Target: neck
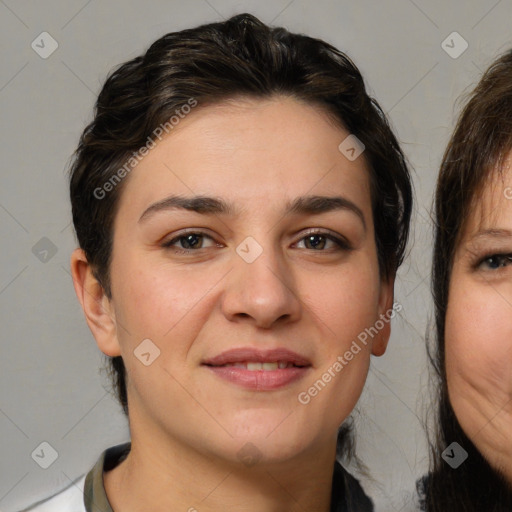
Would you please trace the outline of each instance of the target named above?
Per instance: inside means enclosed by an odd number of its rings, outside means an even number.
[[[159,511],[178,510],[190,512],[218,512],[226,510],[243,510],[247,512],[273,512],[290,511],[329,512],[335,456],[335,441],[283,462],[257,463],[252,466],[247,466],[237,461],[224,460],[203,455],[193,447],[185,446],[173,442],[169,438],[147,437],[137,436],[132,430],[132,448],[127,458],[114,469],[104,474],[105,490],[114,512],[127,512],[145,510]]]

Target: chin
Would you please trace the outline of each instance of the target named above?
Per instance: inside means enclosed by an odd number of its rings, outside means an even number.
[[[303,418],[299,418],[296,411],[292,407],[280,406],[269,408],[267,407],[242,410],[230,418],[228,422],[231,425],[227,429],[235,439],[259,439],[263,443],[265,439],[269,440],[276,439],[293,439],[298,436],[303,436],[305,423]]]
[[[315,440],[313,435],[303,429],[299,432],[294,429],[291,431],[282,425],[272,432],[268,424],[260,428],[252,429],[252,432],[236,436],[233,440],[237,459],[241,460],[247,457],[250,459],[257,459],[268,464],[281,463],[299,457],[312,448]]]
[[[264,437],[260,439],[251,439],[249,438],[235,441],[235,450],[232,456],[233,462],[240,463],[248,467],[259,465],[260,468],[264,466],[277,465],[288,462],[300,456],[307,445],[303,440],[297,440],[294,442],[289,439],[272,439]]]

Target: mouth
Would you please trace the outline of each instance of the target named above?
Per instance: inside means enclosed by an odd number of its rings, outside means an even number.
[[[232,349],[212,358],[205,360],[202,365],[210,370],[219,378],[247,389],[262,391],[268,391],[281,388],[305,376],[312,367],[311,363],[307,358],[287,349],[278,349],[263,351],[250,348]]]
[[[237,362],[229,363],[222,365],[206,365],[209,366],[222,367],[243,368],[249,371],[257,371],[261,370],[266,371],[274,371],[279,369],[283,369],[296,367],[301,368],[305,366],[296,365],[288,361],[259,362],[255,361],[256,362]]]

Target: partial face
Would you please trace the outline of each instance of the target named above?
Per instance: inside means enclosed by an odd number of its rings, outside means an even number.
[[[487,460],[512,483],[512,192],[512,172],[509,165],[504,177],[497,177],[487,185],[477,207],[473,210],[463,237],[456,253],[450,285],[449,300],[446,322],[446,365],[449,395],[456,415],[464,431]]]
[[[166,440],[218,458],[237,460],[244,452],[238,452],[250,441],[264,461],[279,461],[334,445],[337,428],[354,408],[365,382],[371,352],[383,353],[387,339],[387,327],[366,341],[349,361],[339,362],[365,328],[371,327],[391,307],[391,287],[380,282],[375,243],[368,176],[362,156],[351,162],[337,149],[348,133],[332,125],[319,110],[284,97],[270,101],[246,101],[196,109],[142,160],[131,174],[122,195],[115,223],[111,278],[118,350],[126,364],[132,437]],[[142,360],[152,360],[156,345],[161,355],[147,366],[133,354],[145,339]],[[331,375],[317,393],[307,391],[330,369]],[[184,205],[176,204],[176,197],[190,200]],[[198,196],[214,199],[200,202],[193,200]]]

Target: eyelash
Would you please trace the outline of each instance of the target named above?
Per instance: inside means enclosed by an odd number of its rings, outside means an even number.
[[[321,236],[334,242],[338,246],[335,250],[350,251],[352,248],[349,243],[345,239],[332,235],[331,232],[312,229],[304,234],[299,240],[300,242],[309,236]],[[163,243],[162,248],[173,249],[173,244],[186,237],[189,235],[195,235],[204,236],[213,240],[211,236],[204,232],[189,230],[182,233],[170,240]],[[200,251],[206,248],[192,249],[186,249],[178,248],[181,254],[187,254]],[[333,250],[321,250],[307,249],[316,252],[330,252]]]
[[[483,270],[494,271],[498,271],[503,268],[512,264],[512,254],[508,253],[493,253],[485,256],[477,261],[476,266],[475,264],[476,269],[482,269],[485,263],[489,263],[489,260],[493,259],[499,261],[499,266],[495,268],[490,268],[488,267]],[[502,265],[503,261],[507,264]]]

